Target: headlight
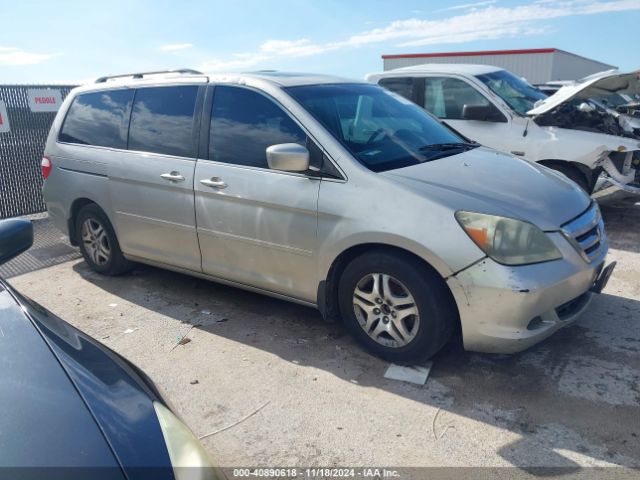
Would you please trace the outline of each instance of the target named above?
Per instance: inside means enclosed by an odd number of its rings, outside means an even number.
[[[542,230],[530,223],[505,217],[463,211],[459,211],[454,215],[462,227],[477,246],[496,262],[507,265],[520,265],[544,262],[562,258],[561,253]]]
[[[212,480],[223,477],[214,466],[199,441],[185,424],[180,421],[167,407],[157,401],[153,403],[163,434],[173,468],[176,480]]]

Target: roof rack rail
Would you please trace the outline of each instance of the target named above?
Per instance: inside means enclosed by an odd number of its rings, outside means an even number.
[[[199,71],[192,69],[182,68],[184,69],[150,71],[134,73],[123,74],[117,75],[103,76],[96,79],[95,83],[104,83],[108,80],[112,79],[119,78],[131,77],[135,79],[142,79],[144,76],[149,75],[161,74],[170,73],[189,74],[194,75],[203,75],[203,73]]]

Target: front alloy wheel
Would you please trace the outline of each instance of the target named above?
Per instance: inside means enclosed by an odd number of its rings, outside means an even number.
[[[395,348],[402,347],[410,343],[415,337],[419,329],[420,319],[419,311],[413,296],[407,287],[393,276],[381,273],[372,273],[364,276],[357,284],[353,294],[353,306],[355,315],[360,325],[369,337],[381,345]]]
[[[420,361],[434,355],[451,337],[454,327],[459,322],[455,302],[446,284],[436,271],[410,254],[382,249],[367,252],[351,260],[345,267],[340,276],[337,293],[340,312],[345,325],[359,342],[371,352],[388,360],[403,362]]]

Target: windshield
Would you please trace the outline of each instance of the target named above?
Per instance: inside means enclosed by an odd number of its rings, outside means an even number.
[[[331,84],[291,87],[284,89],[296,100],[315,118],[361,163],[371,170],[378,172],[409,166],[456,154],[477,146],[477,144],[470,144],[413,103],[378,86],[363,84]]]
[[[485,84],[492,91],[505,101],[513,110],[522,115],[534,108],[536,102],[546,99],[547,95],[542,92],[511,73],[504,70],[497,71],[482,75],[476,77]]]

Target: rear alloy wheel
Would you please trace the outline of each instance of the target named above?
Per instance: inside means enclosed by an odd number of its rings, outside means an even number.
[[[111,249],[108,237],[104,226],[99,221],[94,218],[87,218],[83,223],[81,227],[81,237],[84,248],[93,262],[98,266],[102,266],[108,263],[111,258]]]
[[[81,209],[76,218],[76,237],[79,241],[80,249],[86,262],[94,271],[106,275],[119,275],[131,270],[133,264],[123,256],[114,230],[105,213],[95,204],[88,204]]]
[[[417,361],[431,357],[449,340],[458,321],[458,314],[451,294],[443,280],[435,271],[406,254],[381,250],[367,253],[352,260],[343,271],[339,283],[338,298],[341,315],[346,326],[360,343],[371,352],[388,360],[404,362]]]

